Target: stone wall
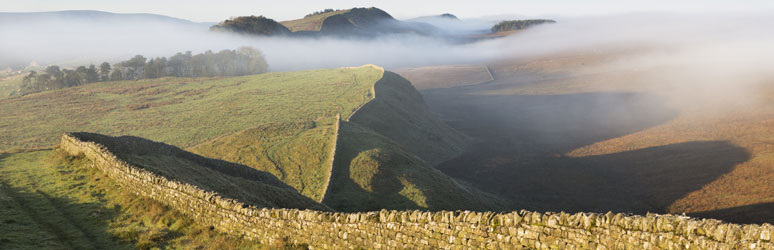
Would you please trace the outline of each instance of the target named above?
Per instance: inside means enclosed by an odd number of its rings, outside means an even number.
[[[522,248],[553,249],[773,249],[774,226],[769,224],[757,225],[737,225],[709,219],[699,220],[681,216],[667,215],[632,216],[623,214],[565,213],[541,213],[525,211],[502,213],[458,211],[427,212],[415,211],[382,211],[359,213],[342,213],[287,209],[271,209],[251,207],[184,183],[175,182],[140,169],[118,159],[103,146],[92,142],[82,141],[66,133],[62,138],[61,148],[73,155],[84,154],[99,169],[134,193],[152,198],[179,210],[198,222],[215,226],[219,230],[269,242],[280,239],[288,239],[292,242],[309,244],[313,249],[353,249],[357,248],[376,249],[517,249]]]

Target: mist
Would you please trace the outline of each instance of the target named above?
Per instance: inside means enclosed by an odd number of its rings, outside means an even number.
[[[25,65],[35,62],[41,65],[58,64],[65,67],[106,61],[115,63],[139,54],[149,57],[170,56],[177,52],[190,51],[198,53],[208,50],[234,49],[241,46],[251,46],[263,52],[272,71],[284,71],[374,64],[390,68],[454,64],[486,63],[504,60],[528,60],[536,57],[566,53],[591,53],[621,50],[638,51],[613,61],[588,66],[574,71],[600,71],[618,69],[637,69],[669,68],[658,77],[660,82],[712,79],[708,84],[721,84],[717,79],[734,79],[735,86],[751,84],[769,79],[774,63],[774,34],[768,26],[774,19],[769,13],[728,13],[694,14],[641,13],[636,14],[565,18],[555,18],[559,23],[538,26],[504,38],[482,40],[470,43],[455,43],[443,38],[407,34],[389,35],[367,39],[323,37],[319,38],[270,38],[235,35],[207,31],[209,24],[137,20],[100,22],[62,18],[51,18],[29,22],[2,22],[0,30],[7,39],[0,40],[0,63],[3,67]],[[482,26],[476,22],[461,26],[460,30]]]

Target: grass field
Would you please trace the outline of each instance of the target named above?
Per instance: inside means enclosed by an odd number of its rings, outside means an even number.
[[[24,76],[22,75],[14,75],[16,76],[11,76],[2,80],[0,80],[0,99],[8,98],[9,97],[16,91],[20,88]]]
[[[55,145],[62,133],[69,131],[86,131],[112,135],[134,135],[183,147],[193,146],[220,136],[269,123],[284,122],[311,122],[328,119],[339,113],[346,116],[369,99],[369,90],[372,84],[381,77],[380,70],[370,67],[352,69],[337,69],[265,74],[231,78],[209,79],[192,79],[168,78],[152,80],[111,82],[90,84],[77,87],[33,94],[21,97],[0,100],[0,127],[5,131],[0,136],[0,151],[16,148],[26,148]]]
[[[0,155],[0,228],[0,249],[277,249],[282,248],[291,249],[297,246],[287,245],[269,246],[219,233],[204,225],[198,225],[183,215],[156,202],[127,192],[100,172],[87,166],[89,161],[78,157],[70,157],[56,150],[44,150]]]
[[[279,22],[285,26],[293,32],[302,31],[320,31],[323,21],[328,17],[339,14],[341,14],[351,11],[349,9],[345,10],[342,10],[325,13],[304,18],[300,19]]]

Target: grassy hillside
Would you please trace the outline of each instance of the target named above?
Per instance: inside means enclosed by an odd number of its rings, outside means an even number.
[[[44,150],[0,155],[0,226],[0,249],[210,249],[263,249],[294,248],[290,245],[269,246],[215,232],[206,225],[198,225],[178,212],[147,198],[140,197],[125,191],[115,183],[95,169],[87,167],[89,163],[85,158],[67,156],[57,150]]]
[[[11,96],[14,92],[18,90],[22,84],[22,81],[24,76],[22,73],[21,75],[17,75],[8,77],[4,79],[0,80],[0,99],[3,99]]]
[[[271,173],[297,189],[300,193],[319,201],[322,197],[330,170],[331,154],[323,153],[333,151],[335,135],[334,120],[328,119],[327,121],[300,123],[273,123],[245,130],[209,141],[191,148],[191,152],[236,162],[253,167],[257,169]],[[311,151],[309,145],[320,145]]]
[[[134,135],[182,147],[194,146],[214,138],[269,123],[318,121],[333,117],[337,114],[348,115],[356,108],[367,100],[371,84],[381,77],[381,70],[371,67],[272,73],[240,77],[222,78],[167,78],[151,80],[111,82],[90,84],[67,89],[38,93],[20,97],[0,100],[0,126],[6,131],[0,135],[0,151],[15,148],[28,148],[55,145],[61,134],[68,131],[86,131],[112,135]]]
[[[202,190],[214,192],[226,198],[238,200],[246,204],[258,207],[279,208],[290,208],[324,210],[329,209],[302,195],[292,188],[267,172],[259,171],[246,166],[200,156],[169,145],[131,136],[113,137],[90,133],[72,133],[72,136],[82,141],[93,142],[103,146],[121,160],[167,179],[195,186]]]
[[[265,74],[241,77],[188,79],[184,78],[98,83],[0,100],[0,125],[9,132],[1,135],[0,151],[52,145],[60,134],[67,131],[88,131],[123,137],[108,137],[90,134],[84,136],[113,148],[119,157],[162,175],[221,192],[249,203],[273,207],[311,207],[309,201],[326,199],[324,203],[345,211],[376,210],[383,208],[440,210],[473,209],[477,210],[498,209],[504,207],[499,200],[460,184],[431,167],[458,155],[469,145],[469,139],[445,125],[427,108],[422,97],[406,79],[374,66]],[[277,190],[223,174],[222,168],[238,168],[246,166],[270,173],[311,200],[285,202],[282,198],[295,199],[292,194],[279,195]],[[345,119],[337,133],[338,114]],[[201,160],[202,156],[225,161]],[[168,144],[153,143],[140,137]],[[180,149],[191,150],[195,155]]]
[[[279,22],[283,25],[289,29],[293,32],[304,31],[320,31],[323,21],[327,18],[331,16],[345,13],[351,11],[351,9],[341,10],[319,14],[310,16],[300,19]]]
[[[193,147],[194,151],[205,156],[228,160],[273,173],[287,183],[309,197],[319,199],[330,167],[330,150],[333,134],[330,127],[337,114],[348,115],[370,98],[370,90],[374,82],[381,77],[381,70],[373,67],[353,68],[265,74],[244,77],[199,79],[169,78],[153,80],[113,82],[90,84],[69,89],[46,92],[15,98],[0,100],[0,125],[7,133],[0,134],[0,150],[55,145],[60,134],[69,131],[87,131],[113,135],[134,135],[182,147]],[[267,150],[255,155],[240,145],[223,142],[229,138],[247,139],[241,142]],[[271,144],[255,145],[260,137],[272,138]],[[254,140],[249,140],[242,135],[255,135]],[[277,124],[292,124],[289,126],[273,126]]]

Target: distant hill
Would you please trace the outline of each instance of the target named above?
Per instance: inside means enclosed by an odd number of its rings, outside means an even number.
[[[242,16],[226,20],[216,25],[211,26],[209,30],[216,31],[222,31],[253,35],[266,36],[271,36],[288,35],[291,31],[281,24],[272,19],[261,16]]]
[[[399,21],[383,10],[371,6],[371,8],[355,8],[343,10],[336,10],[330,9],[309,14],[300,19],[279,22],[291,32],[286,34],[273,20],[263,17],[240,17],[225,21],[213,27],[214,30],[229,30],[234,32],[269,36],[280,35],[303,36],[370,37],[389,34],[407,34],[432,35],[438,34],[440,30],[429,24],[424,23]]]
[[[440,15],[426,16],[418,17],[406,20],[412,22],[429,24],[434,26],[446,33],[458,35],[465,34],[477,34],[488,33],[492,24],[488,21],[476,20],[462,20],[450,13],[445,13]]]
[[[0,70],[9,67],[15,69],[22,69],[34,62],[44,65],[55,63],[61,65],[94,62],[95,57],[105,57],[97,60],[103,60],[113,55],[120,55],[124,53],[133,53],[125,47],[116,48],[116,44],[125,40],[116,38],[124,36],[136,39],[154,40],[159,38],[151,36],[158,34],[172,34],[178,32],[206,32],[211,23],[198,23],[187,20],[160,15],[140,13],[134,14],[127,14],[90,10],[70,10],[68,11],[42,12],[0,12],[0,33],[16,39],[6,41],[5,46],[0,50],[3,55],[0,59]],[[82,50],[89,46],[95,50],[86,53]],[[113,48],[109,53],[104,53],[106,47]],[[171,43],[167,39],[165,44]],[[53,48],[62,48],[61,51]],[[46,47],[40,50],[36,49]]]
[[[68,10],[64,11],[42,12],[0,12],[0,27],[5,24],[18,25],[22,23],[57,22],[68,21],[74,21],[91,22],[94,24],[117,22],[157,22],[180,25],[187,25],[199,27],[206,27],[210,23],[198,23],[183,19],[166,16],[162,15],[145,13],[115,13],[93,10]]]

